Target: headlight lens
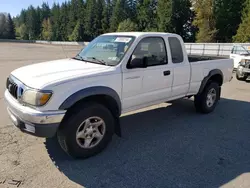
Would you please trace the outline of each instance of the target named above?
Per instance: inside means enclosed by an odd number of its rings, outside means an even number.
[[[22,97],[22,101],[25,103],[35,106],[42,106],[46,104],[48,102],[52,95],[52,92],[50,91],[45,91],[31,90],[27,90],[23,93]]]
[[[240,63],[241,66],[245,66],[246,62],[245,58],[244,60],[243,58]]]

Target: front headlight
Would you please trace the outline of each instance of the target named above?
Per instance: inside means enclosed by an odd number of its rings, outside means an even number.
[[[244,60],[243,58],[240,62],[241,67],[242,66],[245,66],[246,62],[245,58]]]
[[[46,104],[48,102],[52,95],[52,92],[50,91],[45,91],[33,90],[32,89],[24,91],[23,95],[22,96],[22,101],[25,103],[29,104],[33,106],[42,106]]]

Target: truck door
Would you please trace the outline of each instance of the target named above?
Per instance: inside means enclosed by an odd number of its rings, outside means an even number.
[[[145,106],[152,105],[157,103],[168,99],[171,95],[171,90],[173,78],[172,69],[168,65],[168,59],[165,42],[163,38],[155,36],[156,37],[148,37],[141,39],[141,40],[136,47],[128,64],[130,68],[123,73],[123,89],[124,93],[123,98],[124,99],[123,104],[123,108],[140,108]],[[135,84],[138,86],[137,82],[141,82],[139,90],[133,89],[138,92],[132,93],[134,92],[126,93],[125,91]],[[142,69],[145,58],[147,62],[147,67]]]
[[[171,57],[173,65],[173,76],[172,95],[171,93],[172,98],[180,98],[186,95],[189,89],[190,83],[191,70],[187,55],[185,54],[184,56],[185,48],[184,50],[184,45],[181,45],[181,39],[176,37],[168,37],[169,44]]]

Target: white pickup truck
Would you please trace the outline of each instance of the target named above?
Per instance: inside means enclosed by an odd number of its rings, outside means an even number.
[[[248,49],[247,49],[242,45],[234,45],[231,51],[230,58],[233,59],[234,63],[234,69],[237,69],[238,67],[241,63],[242,62],[250,61],[250,53]]]
[[[175,99],[194,96],[194,103],[197,111],[203,113],[209,113],[213,111],[220,97],[221,86],[232,79],[233,60],[227,59],[211,60],[207,58],[191,56],[187,55],[182,38],[177,34],[150,32],[128,32],[124,33],[110,33],[99,36],[92,41],[78,54],[73,58],[52,61],[25,66],[13,71],[7,79],[5,95],[7,110],[14,125],[24,132],[41,137],[52,137],[57,136],[59,142],[64,151],[75,158],[86,158],[101,152],[111,140],[114,133],[121,137],[119,118],[121,114]]]

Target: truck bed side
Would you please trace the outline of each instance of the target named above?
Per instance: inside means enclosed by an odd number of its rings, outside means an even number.
[[[232,76],[233,68],[233,60],[229,59],[218,59],[214,60],[211,60],[197,61],[190,63],[191,67],[191,76],[190,85],[189,94],[197,94],[200,88],[202,80],[207,76],[209,75],[210,71],[216,70],[220,70],[222,72],[223,76],[223,83],[229,82]]]

